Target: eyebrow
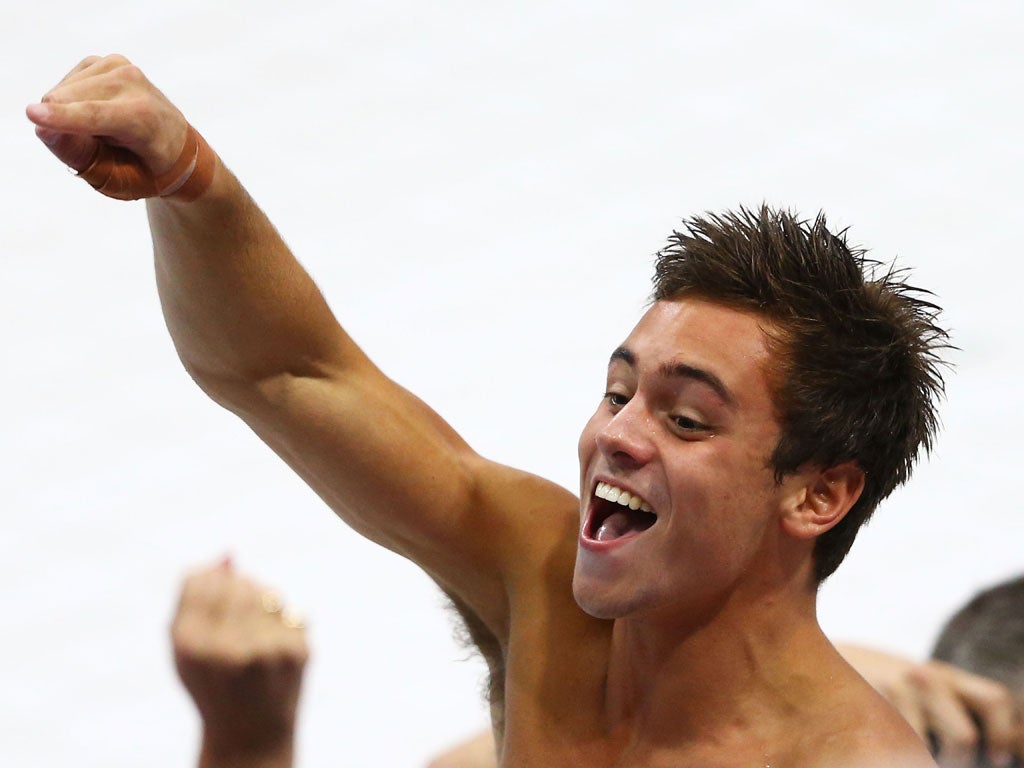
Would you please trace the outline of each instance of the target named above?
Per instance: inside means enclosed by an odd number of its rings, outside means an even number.
[[[709,387],[730,407],[736,407],[736,399],[718,376],[708,370],[683,363],[666,363],[659,367],[659,375],[668,378],[684,378],[699,382]],[[632,368],[636,368],[637,363],[635,354],[625,347],[619,347],[612,354],[609,361],[609,365],[616,361],[622,361]]]

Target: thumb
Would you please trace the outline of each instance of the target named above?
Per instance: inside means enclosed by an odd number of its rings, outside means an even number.
[[[59,160],[76,171],[82,171],[90,164],[98,149],[99,141],[95,138],[90,136],[62,133],[43,127],[37,127],[35,131],[36,135]]]

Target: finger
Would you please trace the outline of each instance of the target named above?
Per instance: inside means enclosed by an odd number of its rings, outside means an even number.
[[[127,111],[124,106],[115,102],[103,100],[64,103],[58,102],[49,102],[30,105],[26,108],[26,116],[38,126],[54,132],[91,136],[104,136],[113,138],[115,143],[124,144],[126,138],[134,138],[144,126]],[[139,136],[138,140],[148,139],[148,135]]]
[[[119,97],[128,97],[145,92],[149,85],[142,74],[136,69],[134,77],[126,76],[127,69],[122,70],[93,74],[59,86],[46,94],[39,103],[48,104],[68,104],[85,101],[110,101]]]
[[[1014,741],[1011,751],[1014,759],[1011,761],[1011,765],[1017,768],[1024,765],[1024,713],[1018,712],[1018,718],[1016,726]]]
[[[54,88],[58,88],[62,85],[80,78],[82,74],[87,72],[103,59],[99,56],[93,55],[85,58],[64,76],[57,84]]]
[[[305,619],[296,611],[286,609],[282,621],[287,633],[287,641],[291,656],[297,664],[304,665],[308,660],[310,653]]]
[[[115,69],[103,68],[99,64],[78,74],[75,80],[62,84],[45,95],[39,103],[30,105],[25,109],[29,119],[39,125],[56,131],[110,137],[115,144],[127,145],[141,143],[150,139],[167,116],[160,112],[169,106],[165,99],[138,68],[132,65],[121,66]]]
[[[283,607],[279,593],[275,590],[270,589],[264,590],[260,593],[260,600],[262,608],[265,614],[273,615],[282,613]]]
[[[193,571],[186,578],[183,585],[179,605],[179,614],[187,615],[191,614],[201,617],[204,621],[219,620],[227,615],[230,598],[231,583],[234,577],[233,572],[218,564]]]
[[[927,742],[928,736],[928,723],[920,701],[917,689],[910,686],[894,686],[887,691],[887,697],[900,714],[920,737]]]
[[[148,147],[152,131],[147,125],[153,121],[134,115],[125,115],[125,111],[109,102],[81,102],[69,105],[51,104],[35,105],[26,111],[37,123],[37,134],[55,156],[77,172],[97,190],[110,197],[127,200],[155,196],[159,191],[156,182],[160,173],[174,166],[174,162],[148,152],[144,156],[142,147]],[[168,137],[162,137],[164,144],[175,141],[174,133],[168,128]],[[186,134],[190,130],[186,123],[182,128]]]
[[[292,642],[289,637],[294,631],[287,628],[283,619],[285,611],[280,593],[246,578],[238,577],[230,585],[230,598],[229,624],[223,634],[225,644],[242,658],[263,663],[289,661],[293,655]]]
[[[220,657],[224,646],[235,641],[225,637],[226,632],[234,631],[228,607],[230,587],[233,573],[220,562],[212,566],[196,570],[187,576],[182,588],[178,606],[171,628],[172,645],[176,664],[181,675],[188,664]]]
[[[966,705],[976,716],[981,727],[990,761],[1000,768],[1010,763],[1010,754],[1016,738],[1017,717],[1014,699],[1009,690],[998,682],[974,675],[960,675],[957,679],[959,695]]]
[[[945,687],[932,686],[930,690],[922,693],[922,703],[929,725],[929,729],[935,736],[939,745],[939,763],[945,768],[971,768],[974,764],[980,736],[976,725],[962,702]]]
[[[99,141],[92,137],[61,133],[37,126],[36,131],[37,136],[60,161],[76,171],[81,171],[90,165],[98,150]]]
[[[107,57],[103,59],[96,56],[92,56],[85,59],[73,69],[56,85],[43,95],[38,103],[43,104],[61,101],[65,102],[82,99],[82,95],[72,96],[79,93],[83,87],[98,87],[106,90],[108,94],[116,78],[105,76],[118,68],[131,63],[122,57]]]
[[[286,628],[300,631],[304,631],[306,626],[302,613],[294,609],[287,608],[282,612],[281,619],[282,623]]]
[[[52,129],[115,136],[108,126],[89,126],[75,131],[72,126],[53,124],[53,121],[67,114],[65,110],[47,109],[47,105],[63,104],[67,105],[80,104],[85,106],[78,112],[87,116],[95,114],[103,106],[92,102],[109,102],[119,98],[138,109],[139,98],[144,96],[159,97],[159,93],[140,70],[122,57],[108,57],[82,69],[76,70],[57,86],[45,94],[38,104],[29,105],[26,111],[30,119]]]
[[[286,607],[260,637],[260,652],[264,658],[272,658],[285,665],[301,667],[308,659],[309,654],[304,623],[297,613]]]
[[[250,632],[262,625],[266,618],[271,617],[271,612],[281,612],[281,601],[277,592],[237,573],[233,573],[226,586],[226,617],[242,632]]]
[[[91,56],[87,57],[68,73],[52,90],[59,88],[68,84],[126,67],[135,67],[130,60],[118,54],[103,56]]]
[[[271,588],[266,588],[252,582],[250,586],[249,596],[251,601],[251,610],[262,618],[262,626],[268,628],[275,634],[281,637],[300,635],[305,631],[305,623],[301,614],[297,611],[287,606],[278,590]]]

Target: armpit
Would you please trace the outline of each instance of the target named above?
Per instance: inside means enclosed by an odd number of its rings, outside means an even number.
[[[482,689],[489,707],[496,742],[500,744],[504,729],[506,663],[504,652],[497,638],[468,606],[446,590],[451,606],[458,617],[454,632],[456,640],[466,647],[473,649],[480,653],[488,668],[486,684]]]

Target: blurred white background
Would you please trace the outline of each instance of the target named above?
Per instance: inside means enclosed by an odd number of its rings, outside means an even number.
[[[243,425],[205,399],[177,363],[156,300],[144,206],[102,199],[61,167],[36,140],[22,112],[86,54],[120,52],[132,58],[179,105],[250,189],[321,286],[336,313],[384,370],[427,400],[484,454],[576,487],[576,435],[601,395],[607,354],[629,331],[646,301],[652,256],[683,215],[765,201],[813,216],[820,208],[877,258],[914,268],[915,282],[936,292],[957,345],[939,447],[910,484],[885,503],[821,598],[821,619],[831,635],[923,656],[945,616],[977,588],[1024,570],[1017,480],[1021,477],[1021,257],[1024,7],[1018,2],[591,2],[279,3],[249,1],[80,4],[60,0],[4,10],[0,33],[7,63],[0,71],[4,184],[0,260],[2,563],[0,764],[16,766],[188,766],[196,749],[197,723],[172,671],[166,629],[182,573],[225,552],[308,613],[315,653],[302,710],[300,766],[413,766],[486,722],[478,694],[482,667],[454,642],[439,592],[413,567],[350,533]]]

